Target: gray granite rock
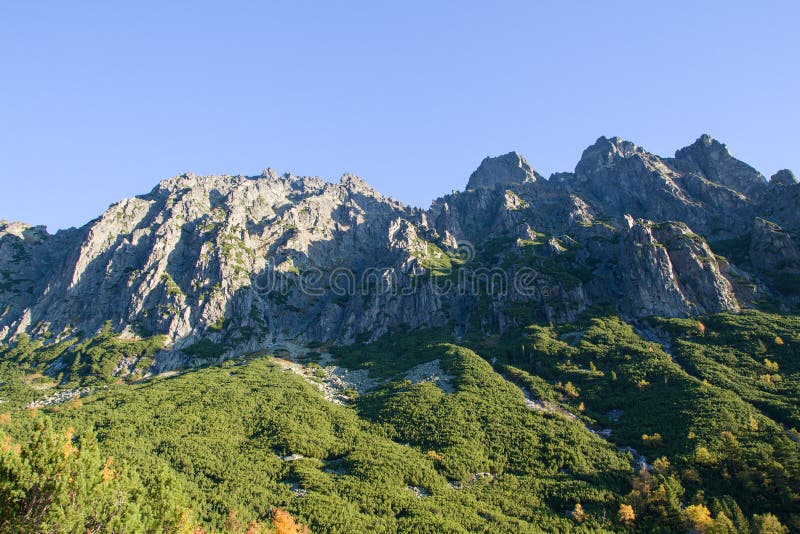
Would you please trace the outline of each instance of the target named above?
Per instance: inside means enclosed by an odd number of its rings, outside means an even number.
[[[510,152],[497,157],[486,157],[481,163],[477,170],[472,173],[467,184],[467,190],[486,188],[490,189],[500,185],[531,183],[542,178],[518,152]]]
[[[572,321],[591,304],[610,304],[628,318],[656,315],[679,316],[741,309],[729,277],[748,281],[747,303],[756,302],[775,271],[788,272],[798,263],[795,232],[800,231],[800,188],[789,171],[778,172],[769,183],[756,170],[734,158],[722,144],[705,135],[672,158],[662,158],[619,138],[602,137],[584,152],[574,171],[544,179],[516,152],[484,160],[470,177],[466,190],[439,198],[426,210],[408,207],[382,195],[357,176],[346,175],[337,183],[265,170],[259,177],[181,175],[163,181],[148,194],[121,201],[84,227],[48,234],[44,228],[0,221],[0,341],[11,342],[22,332],[47,340],[92,335],[107,321],[126,336],[165,334],[170,343],[155,365],[161,371],[192,362],[181,349],[203,339],[226,344],[228,355],[271,347],[286,340],[347,343],[357,339],[374,339],[391,330],[451,325],[458,336],[476,328],[487,334],[532,321]],[[749,242],[742,258],[724,259],[711,252],[716,242]],[[503,291],[473,290],[499,273],[504,279]],[[439,287],[446,281],[460,283],[462,273],[468,287]]]

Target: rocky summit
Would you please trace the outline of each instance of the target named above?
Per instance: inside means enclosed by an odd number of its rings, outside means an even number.
[[[573,172],[542,178],[518,152],[483,159],[463,191],[436,199],[427,210],[406,206],[382,195],[357,176],[345,175],[338,184],[266,170],[261,176],[196,176],[189,173],[165,180],[147,194],[119,202],[85,226],[49,234],[42,228],[19,223],[0,222],[0,340],[11,342],[23,333],[46,341],[93,335],[109,321],[112,329],[131,337],[165,334],[169,344],[154,365],[162,369],[186,364],[188,357],[181,349],[203,341],[225,345],[228,352],[266,348],[281,340],[346,344],[358,339],[376,339],[390,330],[449,325],[460,336],[471,330],[501,333],[532,318],[555,323],[570,321],[591,306],[610,306],[629,321],[653,315],[679,317],[756,307],[787,310],[798,304],[800,185],[788,169],[769,179],[732,155],[724,144],[705,135],[670,158],[660,157],[626,140],[602,137],[584,151]]]
[[[498,185],[508,185],[530,183],[542,178],[518,152],[511,152],[497,157],[486,157],[475,172],[470,176],[467,186],[467,191],[482,188],[493,188]]]

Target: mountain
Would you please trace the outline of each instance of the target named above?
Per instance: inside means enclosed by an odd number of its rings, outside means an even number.
[[[452,324],[461,335],[472,327],[501,332],[531,317],[557,322],[570,321],[589,306],[612,304],[622,316],[634,320],[655,314],[674,317],[769,305],[785,310],[797,304],[798,247],[792,233],[800,228],[796,199],[800,186],[786,170],[769,180],[731,155],[725,145],[705,135],[670,158],[660,158],[625,140],[602,137],[584,152],[573,173],[559,173],[545,180],[516,152],[483,160],[463,192],[438,198],[428,210],[407,207],[376,192],[357,176],[345,175],[338,184],[266,171],[259,177],[182,175],[164,181],[148,194],[119,202],[84,227],[49,234],[42,228],[4,222],[0,227],[0,339],[12,340],[21,333],[57,339],[97,333],[107,321],[128,336],[165,334],[172,349],[159,359],[160,369],[186,363],[179,350],[206,339],[234,350],[266,348],[281,340],[348,343],[365,336],[371,340],[399,326],[411,329]],[[483,285],[499,267],[505,287],[476,294],[425,283],[425,277],[442,278],[444,272],[463,271],[469,285]],[[524,276],[536,283],[527,288],[514,281]]]
[[[800,188],[792,172],[781,170],[769,179],[731,155],[725,145],[705,135],[667,159],[619,138],[600,138],[583,152],[574,170],[544,177],[518,152],[483,159],[463,190],[437,199],[425,210],[383,196],[358,177],[345,174],[338,183],[265,171],[260,177],[176,175],[144,195],[121,201],[84,226],[54,233],[22,223],[0,222],[0,532],[303,532],[302,523],[315,532],[784,532],[800,530]]]

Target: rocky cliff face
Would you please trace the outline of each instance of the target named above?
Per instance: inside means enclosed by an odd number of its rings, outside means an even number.
[[[800,272],[800,251],[795,240],[777,224],[761,218],[756,218],[754,225],[749,247],[749,251],[752,265],[758,272],[769,273],[789,272],[794,273]]]
[[[656,221],[672,220],[685,222],[694,230],[704,235],[731,236],[746,232],[755,214],[754,195],[763,193],[765,183],[762,176],[745,164],[731,157],[725,147],[706,135],[689,147],[678,151],[675,158],[661,158],[629,142],[616,138],[601,138],[585,151],[573,174],[562,173],[559,182],[600,211],[621,223],[622,217],[629,213],[636,217]],[[747,193],[730,187],[730,183],[746,184]]]
[[[275,296],[283,277],[315,268],[327,272],[342,266],[357,270],[406,264],[416,243],[403,242],[397,235],[403,224],[424,234],[423,214],[379,195],[358,178],[346,175],[338,185],[313,178],[280,177],[269,171],[257,178],[223,176],[199,177],[184,175],[163,182],[148,195],[122,201],[82,230],[79,237],[67,243],[33,229],[7,231],[3,236],[3,263],[48,277],[35,297],[13,299],[14,310],[2,321],[5,337],[25,330],[93,333],[108,319],[118,328],[136,332],[162,332],[175,341],[194,338],[235,318],[236,326],[271,331],[310,329],[311,337],[327,338],[348,330],[347,322],[368,321],[369,309],[359,309],[358,319],[351,314],[333,313],[328,302],[316,302],[314,296],[290,288]],[[419,323],[404,309],[396,315],[415,326]],[[30,295],[30,288],[19,285],[10,295]],[[413,299],[425,299],[424,294],[414,294]],[[22,277],[9,270],[11,279]]]
[[[711,250],[702,238],[694,233],[683,223],[668,223],[655,224],[627,216],[628,229],[621,240],[619,268],[616,273],[624,305],[638,316],[659,315],[663,316],[703,314],[724,311],[738,311],[739,306],[730,283],[722,274],[717,260]]]
[[[0,340],[11,341],[22,332],[48,339],[92,335],[107,321],[127,336],[166,334],[174,357],[182,348],[207,338],[235,350],[255,350],[283,339],[341,343],[376,337],[389,330],[450,324],[459,334],[476,328],[489,333],[534,320],[569,321],[591,304],[611,304],[630,319],[651,315],[682,316],[729,310],[767,298],[785,307],[796,303],[790,275],[800,271],[797,247],[799,186],[787,170],[766,181],[760,173],[734,158],[723,144],[705,136],[670,158],[661,158],[625,140],[602,137],[584,152],[573,173],[559,173],[544,180],[517,152],[485,159],[470,177],[465,191],[437,199],[429,210],[412,209],[379,194],[358,177],[346,174],[336,185],[317,178],[279,176],[269,169],[258,177],[181,175],[162,182],[150,193],[120,202],[82,228],[48,234],[43,228],[0,222]]]
[[[767,219],[775,222],[788,231],[796,233],[800,232],[800,193],[800,183],[797,182],[793,173],[787,170],[782,170],[775,174],[771,179],[767,188],[761,194],[758,201],[761,214]]]

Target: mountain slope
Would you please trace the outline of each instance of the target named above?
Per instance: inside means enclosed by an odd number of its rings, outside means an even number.
[[[465,191],[437,199],[429,210],[410,209],[377,193],[359,178],[346,175],[339,184],[266,172],[260,177],[184,175],[164,181],[149,194],[120,202],[85,227],[48,235],[43,229],[5,223],[0,228],[0,338],[10,340],[21,333],[56,339],[93,335],[107,322],[127,335],[166,334],[170,350],[157,359],[161,369],[188,363],[180,349],[206,339],[237,350],[269,347],[280,339],[350,342],[362,335],[374,338],[392,328],[435,326],[453,322],[462,333],[476,323],[499,332],[519,323],[516,310],[550,321],[572,320],[589,305],[611,303],[626,317],[639,318],[655,313],[668,316],[738,310],[740,306],[766,305],[786,309],[796,304],[797,294],[791,282],[799,271],[796,238],[798,212],[785,204],[800,187],[787,172],[770,181],[732,156],[722,144],[706,136],[666,160],[620,138],[601,138],[585,151],[574,173],[559,173],[545,180],[517,153],[484,160]],[[469,292],[424,282],[427,276],[437,280],[463,270]],[[471,287],[484,284],[495,268],[503,269],[503,291],[489,290],[479,297]],[[722,244],[748,240],[752,248],[739,257],[721,258],[727,251]]]
[[[298,520],[316,532],[781,532],[800,528],[800,325],[796,313],[800,297],[798,187],[791,172],[782,171],[768,180],[707,135],[670,158],[661,158],[625,140],[602,137],[584,152],[574,172],[544,178],[517,152],[483,160],[464,190],[435,200],[428,210],[406,207],[346,174],[338,184],[266,171],[261,177],[183,175],[164,181],[146,195],[122,201],[82,228],[55,233],[18,223],[0,223],[0,474],[0,529],[51,533],[79,530],[253,532]]]
[[[635,511],[634,527],[642,532],[691,530],[684,508],[696,502],[713,511],[714,521],[735,518],[749,527],[751,517],[773,514],[796,529],[800,494],[797,395],[798,319],[751,312],[690,319],[650,319],[647,334],[660,342],[646,341],[619,318],[596,310],[571,325],[529,325],[498,336],[473,335],[457,343],[446,328],[388,335],[374,342],[334,348],[330,356],[308,348],[277,356],[254,354],[199,370],[168,374],[133,384],[94,385],[89,396],[45,408],[57,428],[73,427],[80,437],[95,432],[104,452],[118,468],[135,468],[144,486],[153,490],[169,479],[168,498],[186,508],[198,525],[226,530],[232,513],[244,523],[269,520],[275,507],[287,509],[316,532],[510,532],[629,531],[616,514],[623,504]],[[5,373],[3,393],[12,404],[0,430],[22,441],[31,418],[15,408],[26,403],[20,390],[47,391],[44,381]],[[353,389],[337,401],[320,386],[339,376]],[[337,365],[337,372],[326,376],[321,365]],[[366,372],[372,380],[354,380]]]

